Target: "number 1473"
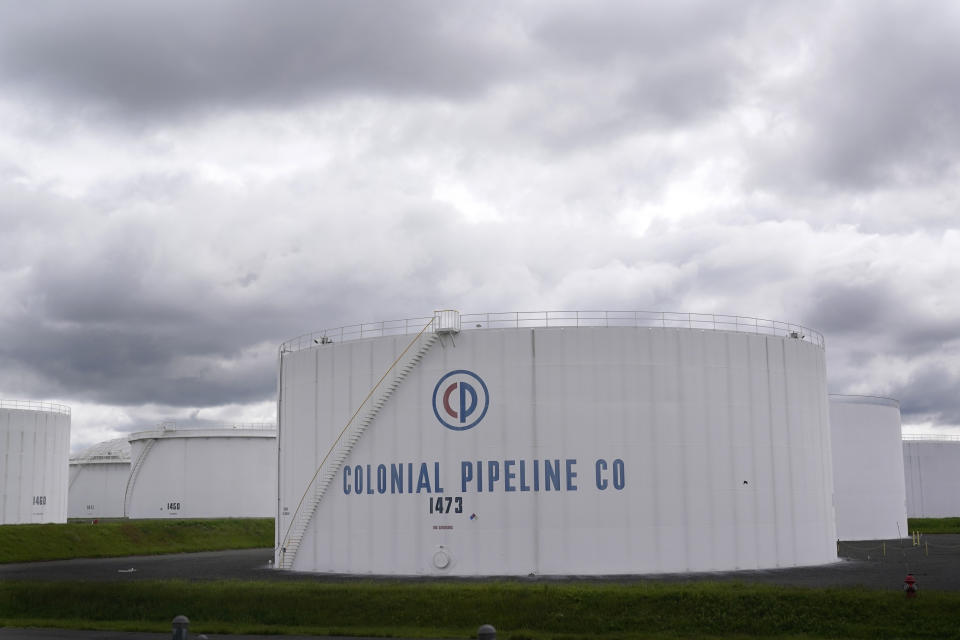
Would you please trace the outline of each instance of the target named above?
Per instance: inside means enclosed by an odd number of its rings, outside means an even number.
[[[453,497],[445,497],[442,496],[429,499],[429,513],[445,514],[453,512],[458,514],[463,512],[463,500],[461,496]]]

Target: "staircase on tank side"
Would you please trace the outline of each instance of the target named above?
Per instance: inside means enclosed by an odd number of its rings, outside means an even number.
[[[140,454],[132,465],[129,473],[124,498],[124,516],[129,518],[130,503],[132,496],[132,490],[136,482],[137,477],[148,454],[156,442],[156,439],[148,439],[144,447]]]
[[[438,339],[438,332],[423,332],[417,336],[371,391],[339,436],[316,472],[289,526],[286,539],[281,546],[279,568],[288,570],[292,567],[301,542],[326,491],[355,445],[395,391]],[[413,348],[419,340],[419,348]]]
[[[83,468],[81,465],[77,464],[76,467],[76,472],[73,476],[69,481],[68,490],[68,496],[70,491],[76,482]]]

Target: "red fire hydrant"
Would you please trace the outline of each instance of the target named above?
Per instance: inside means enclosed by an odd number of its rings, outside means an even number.
[[[911,598],[916,596],[918,588],[916,584],[916,581],[912,574],[908,574],[905,579],[903,587],[906,598]]]

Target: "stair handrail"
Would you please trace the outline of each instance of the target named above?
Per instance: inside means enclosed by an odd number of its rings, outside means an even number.
[[[434,323],[436,317],[432,317],[394,361],[370,390],[334,441],[309,482],[297,506],[290,519],[285,536],[280,546],[281,550],[285,548],[290,538],[290,532],[296,522],[301,509],[306,498],[329,457],[336,448],[343,436],[356,419],[363,408],[369,401],[375,392],[391,372],[404,357],[410,349]]]
[[[129,505],[132,494],[131,491],[135,485],[140,469],[147,455],[156,442],[156,438],[152,438],[147,441],[136,460],[132,463],[130,472],[125,489],[124,500],[124,516],[129,518]]]
[[[82,465],[69,465],[72,466],[76,466],[77,472],[71,480],[69,480],[68,489],[68,493],[72,489],[78,478],[83,469]]]

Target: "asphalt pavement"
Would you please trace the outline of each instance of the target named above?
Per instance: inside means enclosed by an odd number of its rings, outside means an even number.
[[[960,535],[930,535],[922,537],[920,546],[914,546],[910,539],[902,540],[842,542],[839,546],[840,558],[837,562],[825,565],[757,570],[673,574],[621,575],[602,577],[555,576],[499,577],[486,578],[388,577],[392,580],[427,581],[484,581],[505,579],[532,582],[580,581],[587,582],[690,582],[708,580],[802,586],[806,587],[859,586],[884,589],[901,589],[904,577],[908,572],[914,575],[922,589],[960,591]],[[305,573],[275,570],[272,565],[273,553],[270,548],[167,555],[96,559],[81,559],[0,565],[0,580],[29,580],[52,581],[77,580],[89,582],[108,581],[114,582],[165,579],[202,580],[316,581],[325,582],[375,579],[379,576]]]

